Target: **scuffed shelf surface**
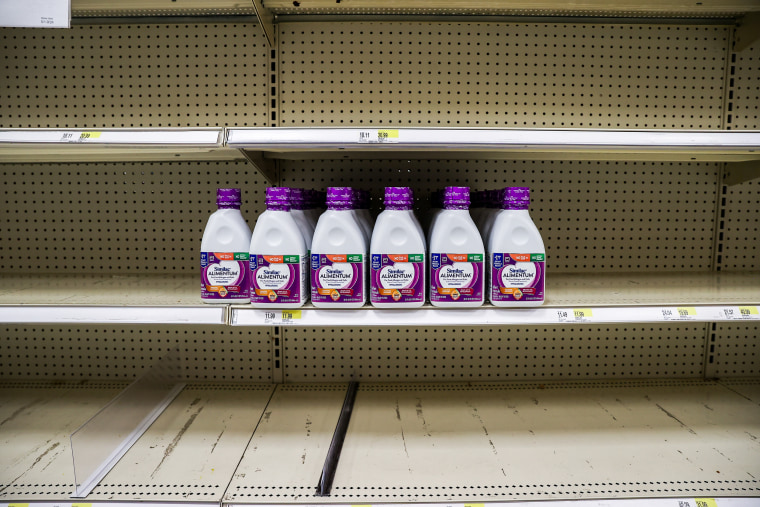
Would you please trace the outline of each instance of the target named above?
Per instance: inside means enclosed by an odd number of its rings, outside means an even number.
[[[330,497],[314,496],[319,471],[299,459],[321,452],[335,421],[315,414],[310,406],[299,410],[304,394],[294,387],[276,393],[279,409],[273,411],[272,418],[288,414],[293,426],[269,425],[259,437],[270,444],[246,455],[240,470],[257,472],[236,475],[224,499],[228,504],[281,503],[358,503],[449,502],[705,496],[760,496],[760,405],[718,382],[688,381],[638,381],[528,384],[361,384]],[[760,395],[760,381],[744,383],[743,390],[755,399]],[[312,399],[329,396],[315,385]],[[331,399],[335,418],[340,404]],[[293,445],[272,445],[293,439]],[[318,437],[310,440],[307,432],[315,432]]]

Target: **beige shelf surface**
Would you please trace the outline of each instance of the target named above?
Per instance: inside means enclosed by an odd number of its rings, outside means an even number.
[[[753,497],[760,496],[760,405],[718,383],[697,381],[618,382],[546,384],[361,384],[330,497],[313,496],[320,471],[304,462],[322,452],[340,407],[337,400],[330,400],[332,418],[310,403],[303,407],[304,393],[293,387],[276,393],[277,407],[271,406],[273,421],[282,421],[284,412],[290,424],[260,427],[223,501],[228,504],[287,503],[372,504],[376,503],[537,500],[692,496]],[[760,382],[748,383],[743,388],[755,397],[760,396]],[[327,394],[314,387],[312,402]]]

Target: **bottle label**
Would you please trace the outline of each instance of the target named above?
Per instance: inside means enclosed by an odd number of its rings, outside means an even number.
[[[248,299],[250,295],[250,279],[248,274],[249,252],[201,252],[201,299],[227,299],[233,302],[237,299]]]
[[[424,254],[415,254],[411,255],[401,254],[371,254],[371,301],[377,303],[387,303],[424,302],[425,294],[423,282],[424,266]]]
[[[431,253],[431,260],[430,301],[461,302],[483,301],[484,254],[457,254]]]
[[[311,254],[311,300],[318,302],[334,302],[339,303],[365,302],[364,285],[364,258],[362,254],[337,255]]]
[[[250,257],[251,285],[251,303],[293,303],[300,306],[303,289],[302,287],[305,283],[305,273],[302,264],[305,268],[305,258],[298,255],[261,255],[252,253]]]
[[[491,259],[491,301],[544,301],[545,270],[545,254],[527,254],[493,253]]]

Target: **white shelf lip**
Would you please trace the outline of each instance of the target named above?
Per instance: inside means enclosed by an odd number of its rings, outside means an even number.
[[[498,308],[488,305],[479,308],[459,309],[441,309],[429,306],[418,309],[376,309],[369,307],[353,310],[333,310],[308,307],[291,310],[273,310],[231,306],[231,321],[232,326],[267,326],[278,325],[301,326],[426,326],[483,325],[545,325],[629,323],[688,322],[760,321],[760,307],[756,304],[691,305],[619,306],[600,306],[580,305],[573,307],[505,308]]]
[[[362,128],[281,128],[228,128],[226,135],[226,146],[242,149],[305,151],[319,149],[397,150],[401,149],[470,150],[520,150],[551,151],[556,150],[630,152],[665,151],[679,152],[692,151],[702,151],[731,154],[739,152],[760,156],[760,131],[687,131],[665,130],[513,129],[471,128],[467,129],[435,128],[374,127]]]
[[[104,129],[96,128],[84,129],[80,128],[72,129],[0,129],[0,149],[5,145],[36,145],[64,149],[69,146],[93,145],[99,147],[115,146],[124,147],[176,147],[199,148],[222,148],[224,139],[224,128],[205,128],[183,129],[179,128],[165,129]]]
[[[690,497],[670,498],[649,498],[587,499],[565,500],[542,500],[499,502],[483,502],[415,503],[394,504],[384,503],[375,503],[362,505],[362,507],[499,507],[716,507],[757,507],[757,498],[725,497]],[[251,504],[231,502],[223,502],[224,507],[240,507],[244,506],[259,507],[282,507],[283,504]],[[333,504],[325,503],[315,504],[301,503],[297,507],[347,507],[346,504]],[[153,504],[148,504],[144,507],[153,507]],[[54,507],[46,505],[43,507]]]
[[[79,306],[54,305],[0,305],[0,322],[8,324],[24,323],[57,324],[71,323],[88,324],[200,324],[221,325],[226,323],[227,315],[226,305],[210,306]]]

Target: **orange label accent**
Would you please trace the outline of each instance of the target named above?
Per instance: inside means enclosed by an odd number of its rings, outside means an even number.
[[[214,256],[219,259],[225,261],[230,261],[234,260],[234,254],[232,253],[220,253],[214,252]]]
[[[222,286],[212,286],[206,285],[206,290],[209,292],[219,292],[223,290],[225,288]]]
[[[500,287],[500,290],[501,294],[505,294],[505,295],[514,293],[514,289],[512,288],[511,288]]]
[[[439,287],[437,290],[439,294],[444,295],[449,295],[453,294],[457,292],[457,289],[453,288],[443,288]]]
[[[261,296],[269,296],[270,293],[274,291],[272,291],[267,289],[255,289],[256,295]]]
[[[264,255],[263,257],[268,263],[273,264],[279,263],[283,263],[283,256],[270,256]]]
[[[398,291],[396,289],[392,289],[378,288],[378,291],[380,295],[385,296],[391,296]]]
[[[408,255],[404,254],[388,254],[388,258],[395,263],[398,262],[408,262]]]
[[[317,290],[319,295],[324,295],[328,296],[332,294],[333,293],[333,289],[325,288],[318,288]]]
[[[337,262],[343,263],[347,261],[347,256],[345,255],[326,255],[327,259],[334,263],[339,263]]]
[[[530,262],[530,254],[509,254],[511,258],[517,262]]]
[[[467,262],[468,260],[468,255],[466,254],[445,254],[448,258],[455,262]]]

